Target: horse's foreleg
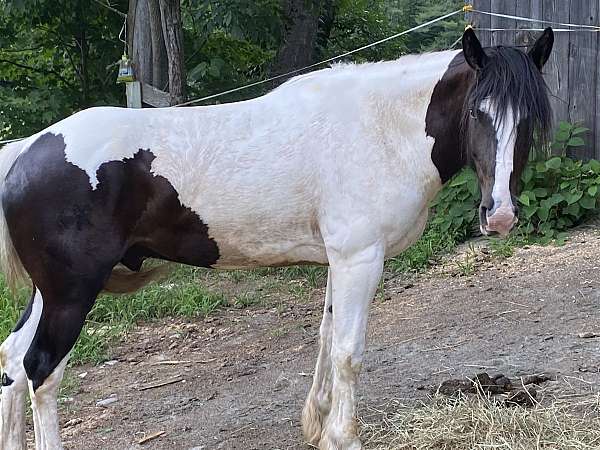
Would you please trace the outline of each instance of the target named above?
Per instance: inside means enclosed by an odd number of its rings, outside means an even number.
[[[25,419],[25,396],[27,392],[27,380],[25,370],[23,366],[23,359],[31,343],[38,324],[42,309],[42,298],[36,290],[29,304],[15,329],[0,347],[0,364],[2,371],[2,391],[0,403],[0,448],[7,450],[26,450]]]
[[[313,379],[313,384],[306,400],[302,415],[302,425],[303,431],[306,441],[312,445],[317,446],[321,438],[322,427],[323,423],[329,412],[331,405],[332,372],[331,357],[332,323],[332,294],[331,271],[329,271],[328,275],[323,316],[320,328],[320,348]]]
[[[332,372],[331,407],[323,428],[320,444],[320,450],[356,450],[361,448],[356,421],[356,391],[358,378],[362,363],[365,346],[369,305],[375,294],[382,273],[384,252],[381,245],[377,244],[349,255],[333,251],[329,252],[332,288],[333,328],[331,348]]]

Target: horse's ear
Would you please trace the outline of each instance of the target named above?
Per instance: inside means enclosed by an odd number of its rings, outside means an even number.
[[[465,59],[469,66],[475,70],[481,70],[486,65],[488,58],[483,49],[480,42],[472,28],[467,28],[464,33],[462,39],[462,46]]]
[[[541,70],[548,59],[552,50],[554,41],[554,33],[552,28],[548,27],[538,39],[528,53],[533,60],[538,69]]]

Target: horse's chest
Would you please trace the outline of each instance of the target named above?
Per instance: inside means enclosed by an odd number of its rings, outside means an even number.
[[[426,203],[420,211],[415,211],[410,220],[408,220],[398,217],[399,223],[402,224],[386,234],[386,257],[392,257],[397,255],[410,246],[420,238],[425,228],[428,216],[428,209]]]
[[[441,184],[437,172],[432,170],[424,170],[416,173],[411,176],[407,176],[405,182],[398,183],[398,188],[394,194],[390,196],[384,207],[380,210],[381,223],[386,245],[386,257],[393,257],[414,243],[421,235],[426,225],[428,214],[428,205],[439,189]]]

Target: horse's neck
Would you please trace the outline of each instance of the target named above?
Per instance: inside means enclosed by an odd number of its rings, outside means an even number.
[[[449,65],[456,55],[456,51],[439,52],[404,56],[396,60],[375,63],[339,65],[330,70],[316,72],[313,81],[329,79],[339,86],[350,89],[354,87],[370,94],[379,94],[384,95],[388,98],[410,98],[421,92],[431,91],[447,70]]]
[[[400,134],[407,139],[415,138],[417,143],[423,136],[419,129],[425,124],[425,135],[435,139],[431,157],[439,172],[444,183],[466,165],[467,159],[461,145],[461,123],[465,98],[470,85],[474,79],[472,71],[465,62],[461,52],[440,52],[421,55],[410,55],[391,62],[380,63],[362,67],[358,66],[356,71],[363,71],[360,75],[362,92],[368,92],[372,103],[377,105],[375,114],[376,122],[386,124],[383,133],[390,134]],[[391,130],[396,126],[399,130]]]
[[[464,56],[460,53],[455,56],[443,77],[436,85],[432,95],[426,118],[426,132],[436,140],[432,152],[432,160],[438,169],[443,184],[466,165],[468,161],[461,137],[461,124],[466,96],[470,86],[474,80],[474,74],[464,61]]]

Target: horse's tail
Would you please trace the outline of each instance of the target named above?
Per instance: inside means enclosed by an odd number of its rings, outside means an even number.
[[[161,280],[167,277],[170,272],[170,266],[167,262],[160,265],[138,271],[132,271],[123,266],[118,266],[114,268],[110,276],[103,289],[106,292],[120,294],[135,292],[153,281]]]
[[[9,232],[7,223],[1,203],[1,199],[5,188],[5,180],[8,172],[18,157],[24,145],[22,140],[17,142],[9,143],[0,150],[0,270],[4,273],[8,286],[13,290],[20,284],[29,278],[14,247]]]

